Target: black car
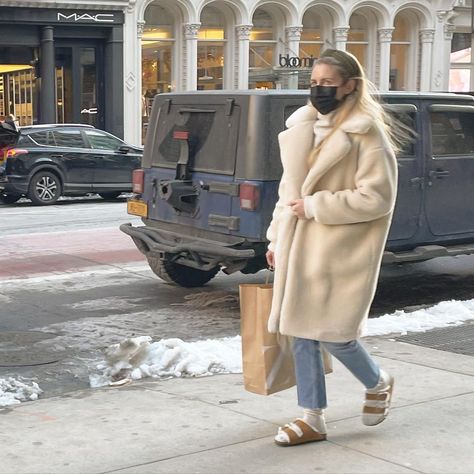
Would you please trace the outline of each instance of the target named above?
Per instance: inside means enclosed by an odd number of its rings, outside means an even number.
[[[11,124],[3,122],[0,126],[0,199],[5,203],[14,203],[23,196],[27,197],[36,205],[44,205],[53,204],[63,195],[75,196],[96,193],[105,199],[114,199],[124,192],[130,192],[132,188],[132,171],[139,167],[143,152],[142,148],[127,144],[111,134],[88,125],[72,124],[60,124],[27,126],[15,131]]]

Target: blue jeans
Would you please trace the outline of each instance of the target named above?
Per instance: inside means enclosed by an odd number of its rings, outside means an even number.
[[[293,348],[297,386],[298,405],[303,408],[316,409],[322,409],[327,407],[325,376],[321,353],[321,345],[332,355],[337,359],[367,388],[372,388],[378,383],[380,375],[380,368],[360,343],[356,340],[344,343],[323,342],[294,337]]]

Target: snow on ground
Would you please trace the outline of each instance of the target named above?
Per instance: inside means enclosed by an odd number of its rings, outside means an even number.
[[[31,382],[31,385],[25,382],[10,377],[6,379],[0,377],[0,407],[18,404],[24,401],[32,401],[37,400],[39,395],[42,391],[36,382]]]
[[[152,377],[156,378],[212,375],[216,373],[238,373],[242,371],[241,358],[241,341],[240,336],[187,343],[179,339],[165,339],[155,342],[148,335],[125,340],[106,349],[104,362],[97,366],[98,374],[90,375],[90,383],[93,388],[121,381],[125,381]],[[445,301],[434,306],[409,313],[400,311],[369,320],[364,336],[386,335],[395,333],[404,334],[408,332],[424,332],[431,329],[459,325],[474,318],[474,299],[465,301]]]
[[[474,319],[474,299],[471,300],[461,301],[454,300],[441,302],[431,307],[418,310],[411,312],[399,311],[368,320],[367,328],[363,336],[372,336],[385,335],[393,333],[398,333],[404,336],[408,332],[424,332],[436,328],[459,325],[467,321]]]
[[[240,336],[218,339],[193,342],[189,343],[176,338],[152,342],[152,337],[143,336],[128,339],[119,344],[112,345],[105,352],[105,361],[97,367],[101,374],[94,374],[89,377],[92,388],[110,384],[114,380],[133,379],[141,379],[147,377],[161,378],[212,375],[219,373],[238,373],[242,372],[241,357],[241,343]]]

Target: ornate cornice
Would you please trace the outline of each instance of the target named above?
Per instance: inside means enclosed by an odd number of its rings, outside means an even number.
[[[138,21],[137,24],[137,37],[140,38],[142,37],[144,30],[146,22],[144,21]]]
[[[289,26],[285,28],[286,37],[287,41],[300,41],[302,32],[303,30],[303,26],[301,25],[296,25],[292,26]]]
[[[419,33],[420,35],[420,39],[422,43],[432,43],[434,42],[435,30],[433,29],[421,29]]]
[[[393,27],[389,27],[385,28],[381,28],[377,30],[378,32],[378,36],[379,42],[391,42],[394,29],[396,29]]]
[[[127,8],[127,12],[132,13],[134,11],[136,3],[137,0],[129,0],[129,2]]]
[[[199,23],[186,23],[183,25],[183,29],[184,35],[186,40],[194,40],[198,39],[198,35],[201,24]]]
[[[345,26],[343,27],[337,27],[333,28],[334,38],[336,42],[347,42],[348,36],[350,30],[350,26]]]
[[[238,41],[243,41],[247,40],[247,42],[250,38],[251,31],[253,27],[253,25],[248,25],[240,24],[242,25],[237,25],[236,24],[235,29],[237,36]]]
[[[446,23],[444,26],[444,36],[446,40],[450,40],[453,38],[453,34],[455,30],[456,26],[455,25],[450,23]]]

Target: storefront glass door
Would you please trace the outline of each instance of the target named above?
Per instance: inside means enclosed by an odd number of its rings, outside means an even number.
[[[103,88],[101,78],[102,72],[99,58],[102,52],[98,46],[90,46],[82,46],[60,47],[56,49],[56,80],[57,102],[57,122],[62,123],[78,123],[89,124],[103,129],[104,119]]]

